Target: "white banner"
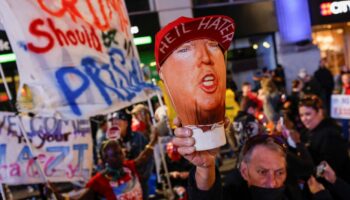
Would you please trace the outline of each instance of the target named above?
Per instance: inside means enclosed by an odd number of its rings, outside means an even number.
[[[350,95],[332,95],[331,102],[331,116],[332,118],[341,119],[350,119]]]
[[[17,63],[19,70],[21,86],[29,88],[33,97],[29,101],[22,91],[18,95],[21,111],[28,111],[50,116],[57,113],[66,118],[83,118],[99,114],[105,114],[147,99],[148,93],[155,89],[153,85],[144,82],[137,50],[133,42],[127,11],[123,0],[42,0],[0,0],[0,16],[17,58]]]
[[[45,180],[40,174],[38,163],[50,182],[81,181],[87,181],[90,177],[93,164],[93,157],[92,152],[93,147],[91,134],[90,123],[88,120],[60,120],[53,118],[46,118],[36,117],[34,118],[17,116],[12,113],[0,112],[0,183],[13,184],[25,184],[42,182]],[[31,143],[33,153],[26,143],[25,137],[21,131],[19,121],[20,119]]]

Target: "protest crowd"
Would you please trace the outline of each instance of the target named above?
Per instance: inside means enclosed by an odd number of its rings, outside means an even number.
[[[87,7],[75,5],[74,1],[64,1],[61,11],[56,11],[41,0],[23,3],[35,13],[17,9],[15,1],[5,0],[0,4],[0,19],[6,13],[19,19],[12,30],[9,17],[1,21],[8,30],[10,39],[17,43],[18,68],[24,83],[19,86],[20,94],[16,100],[8,99],[10,106],[0,113],[0,199],[48,199],[171,200],[350,200],[350,154],[349,119],[343,116],[350,114],[342,106],[350,101],[350,68],[343,68],[339,76],[334,76],[330,70],[327,58],[321,57],[316,71],[312,73],[302,67],[292,82],[288,84],[284,68],[280,63],[273,69],[266,67],[254,70],[254,75],[237,87],[234,72],[227,72],[227,54],[238,28],[233,19],[224,15],[212,15],[197,17],[179,16],[160,29],[156,34],[154,47],[155,71],[159,80],[149,79],[139,65],[137,50],[128,31],[130,27],[123,1],[112,1],[108,4],[85,2]],[[21,36],[17,31],[19,26],[26,26],[25,34]],[[105,24],[97,21],[99,14],[105,18]],[[21,66],[32,62],[33,70]],[[96,14],[94,8],[102,13]]]

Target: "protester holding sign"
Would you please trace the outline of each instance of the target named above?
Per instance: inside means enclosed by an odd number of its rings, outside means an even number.
[[[126,160],[123,153],[121,144],[116,140],[108,140],[103,143],[101,149],[101,157],[104,163],[105,167],[104,171],[99,172],[87,182],[86,188],[82,191],[80,195],[73,197],[69,197],[72,199],[93,199],[98,196],[110,200],[118,200],[122,199],[131,200],[139,200],[143,199],[142,195],[142,190],[139,177],[140,175],[139,171],[142,165],[152,156],[153,148],[157,141],[158,135],[156,129],[152,129],[151,141],[135,160]],[[52,190],[55,192],[59,199],[67,198],[57,193],[57,190],[51,185]]]
[[[143,134],[138,132],[132,131],[132,116],[128,109],[123,109],[118,111],[111,114],[109,120],[112,125],[111,130],[112,128],[114,133],[109,137],[120,139],[123,150],[125,154],[126,159],[133,160],[131,159],[136,159],[145,148],[147,146],[148,140]],[[144,199],[147,199],[148,190],[148,186],[147,182],[150,176],[154,166],[153,156],[152,158],[147,160],[139,169],[140,174],[140,178],[142,189],[143,189]]]

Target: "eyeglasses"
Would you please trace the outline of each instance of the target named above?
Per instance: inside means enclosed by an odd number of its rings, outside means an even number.
[[[280,136],[264,134],[259,134],[248,139],[245,144],[242,150],[242,155],[246,155],[252,148],[258,145],[272,143],[270,142],[277,144],[285,153],[287,149],[287,145],[284,139]]]

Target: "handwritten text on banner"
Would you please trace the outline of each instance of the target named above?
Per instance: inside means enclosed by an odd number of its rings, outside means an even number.
[[[146,100],[149,93],[156,88],[152,85],[144,82],[137,50],[133,42],[128,15],[123,0],[59,0],[55,1],[39,0],[1,0],[0,5],[0,14],[6,31],[16,54],[20,77],[21,86],[29,87],[33,96],[31,104],[20,104],[22,110],[51,115],[57,112],[66,117],[72,118],[92,116],[98,114],[105,114],[140,101]],[[24,101],[23,93],[19,93],[19,102]]]
[[[50,181],[55,182],[85,180],[89,180],[93,162],[92,157],[92,141],[90,128],[90,124],[88,120],[60,120],[53,118],[43,118],[37,117],[33,118],[27,117],[19,117],[12,113],[0,112],[0,182],[11,184],[24,184],[44,182],[44,179],[40,175],[39,169],[36,163],[39,163],[43,171]],[[25,130],[32,145],[33,153],[30,149],[20,128],[19,119],[21,120]]]

